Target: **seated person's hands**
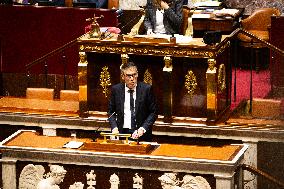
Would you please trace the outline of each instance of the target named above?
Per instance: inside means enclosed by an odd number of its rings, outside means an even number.
[[[140,129],[134,131],[132,135],[133,140],[134,139],[138,139],[140,137],[146,132],[144,128],[142,127],[138,128]]]

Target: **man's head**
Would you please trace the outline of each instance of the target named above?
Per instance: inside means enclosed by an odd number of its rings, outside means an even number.
[[[125,81],[126,85],[129,89],[133,89],[135,88],[137,84],[138,72],[136,65],[132,62],[128,62],[128,63],[123,64],[121,68],[122,76],[123,80]]]

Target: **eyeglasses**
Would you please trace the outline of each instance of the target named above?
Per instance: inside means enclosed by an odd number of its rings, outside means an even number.
[[[132,78],[134,78],[138,76],[138,73],[135,73],[131,74],[123,74],[128,78],[134,77]]]

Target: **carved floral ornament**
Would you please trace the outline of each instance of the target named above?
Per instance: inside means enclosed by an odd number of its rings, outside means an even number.
[[[152,75],[149,71],[149,69],[147,69],[144,74],[144,80],[143,81],[148,84],[152,85]]]
[[[111,86],[111,81],[110,74],[108,70],[108,68],[106,65],[104,68],[103,66],[100,76],[100,84],[103,89],[103,94],[105,95],[106,99],[109,93],[109,86]]]
[[[225,66],[226,65],[222,64],[219,66],[218,73],[218,89],[221,91],[219,92],[223,92],[226,88],[226,71]]]
[[[187,90],[188,94],[192,97],[196,90],[197,84],[196,76],[194,74],[192,70],[191,70],[185,75],[186,81],[185,79],[185,83],[184,85]]]

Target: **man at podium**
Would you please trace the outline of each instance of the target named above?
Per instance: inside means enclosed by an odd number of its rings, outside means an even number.
[[[133,62],[129,62],[122,65],[121,69],[123,82],[120,83],[113,86],[111,90],[111,96],[109,104],[109,112],[108,110],[109,118],[109,122],[111,126],[112,133],[117,134],[119,133],[124,134],[131,134],[133,139],[138,139],[141,141],[152,141],[152,127],[157,117],[157,108],[155,96],[154,97],[152,86],[143,82],[137,82],[138,75],[138,71],[136,66]]]

